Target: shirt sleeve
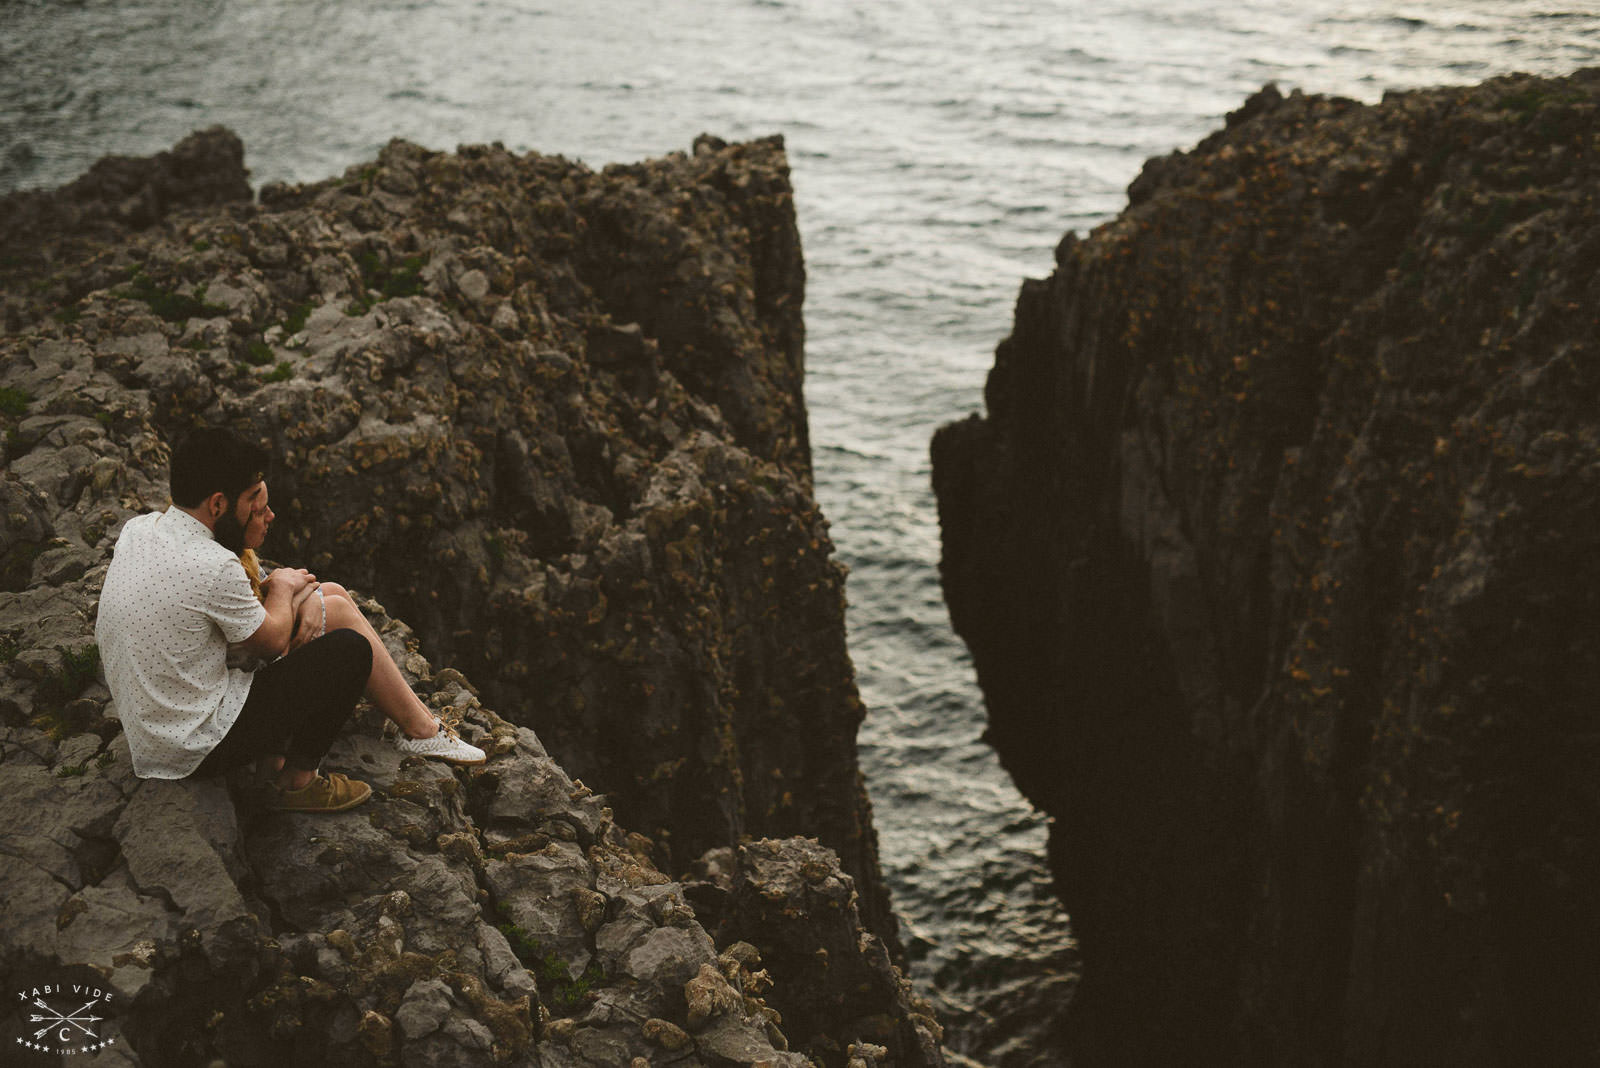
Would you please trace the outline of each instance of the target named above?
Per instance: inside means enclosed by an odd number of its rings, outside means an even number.
[[[235,558],[222,563],[214,577],[213,593],[206,606],[207,615],[216,623],[229,643],[241,642],[250,637],[265,622],[267,615],[265,607],[255,596],[242,564]]]

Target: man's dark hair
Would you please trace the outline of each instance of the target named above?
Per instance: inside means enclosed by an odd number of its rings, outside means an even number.
[[[268,458],[266,451],[241,439],[226,428],[202,428],[191,433],[173,453],[170,474],[170,491],[173,502],[181,507],[196,507],[212,494],[221,490],[232,502],[242,492],[264,479]]]

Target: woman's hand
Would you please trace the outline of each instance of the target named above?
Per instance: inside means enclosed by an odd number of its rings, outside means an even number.
[[[319,583],[312,583],[297,590],[292,602],[295,615],[294,629],[286,652],[292,652],[325,633],[326,615],[324,600]]]

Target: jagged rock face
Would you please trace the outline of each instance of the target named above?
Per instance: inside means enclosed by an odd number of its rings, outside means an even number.
[[[748,834],[816,834],[848,859],[826,876],[860,891],[826,918],[894,938],[853,749],[860,709],[843,644],[842,579],[810,492],[800,387],[799,264],[781,145],[706,143],[695,154],[596,175],[575,164],[487,148],[445,156],[395,142],[375,164],[318,187],[268,189],[262,208],[239,202],[147,218],[24,197],[2,206],[32,213],[27,246],[5,263],[3,540],[0,544],[0,769],[8,818],[0,834],[0,898],[8,903],[0,966],[9,993],[40,981],[91,981],[113,990],[124,1061],[406,1064],[802,1064],[756,988],[788,980],[746,946],[722,955],[667,871]],[[121,522],[163,504],[172,440],[194,423],[222,420],[263,441],[281,458],[267,476],[278,518],[267,554],[403,605],[420,621],[415,632],[366,602],[415,689],[494,754],[475,772],[397,758],[370,714],[328,763],[374,784],[375,800],[352,813],[320,818],[257,812],[243,786],[137,781],[93,654],[94,601]],[[215,129],[175,148],[172,159],[222,161],[214,171],[178,168],[156,205],[208,204],[243,178],[236,138]],[[879,1055],[851,1014],[839,1013],[804,1037],[827,1063],[927,1063]],[[626,266],[612,299],[631,301],[625,322],[596,294],[608,249]],[[902,996],[879,1005],[915,1031],[927,1010]],[[455,667],[434,670],[418,643],[483,675],[482,696]],[[878,969],[884,944],[862,936],[862,969]],[[815,861],[813,842],[773,843]]]
[[[4,197],[0,217],[0,276],[27,281],[36,292],[48,286],[53,270],[103,251],[102,242],[120,240],[127,230],[149,227],[174,210],[224,207],[250,201],[253,196],[243,164],[243,145],[237,138],[214,130],[209,135],[188,137],[171,150],[152,157],[104,157],[76,181],[56,191],[27,192]],[[5,301],[9,316],[13,301]]]
[[[396,141],[374,163],[320,186],[265,188],[262,207],[180,214],[83,255],[71,227],[45,233],[24,261],[56,264],[50,276],[9,287],[8,381],[33,394],[63,374],[102,374],[120,389],[81,389],[75,400],[32,405],[16,421],[7,461],[27,473],[31,452],[68,414],[125,431],[145,422],[164,444],[196,422],[226,421],[262,441],[281,459],[267,479],[279,518],[266,552],[373,593],[421,634],[431,653],[467,671],[504,715],[535,728],[564,766],[608,795],[624,823],[657,839],[669,866],[746,835],[815,834],[837,851],[859,884],[870,925],[894,939],[853,742],[861,714],[843,632],[843,576],[812,496],[801,384],[803,271],[781,141],[728,146],[704,138],[694,154],[596,173],[568,161],[478,147],[447,156]],[[67,501],[81,476],[67,471],[25,480]],[[239,152],[186,147],[172,155],[238,162]],[[93,543],[64,550],[91,559],[101,548]],[[205,190],[230,184],[211,174],[196,179]]]
[[[779,981],[764,1001],[780,1014],[784,1030],[795,1044],[825,1065],[852,1065],[858,1062],[919,1066],[942,1065],[941,1030],[928,1005],[912,993],[909,981],[892,964],[886,944],[861,924],[853,881],[841,872],[836,855],[813,839],[765,840],[709,852],[696,864],[698,879],[686,883],[685,894],[719,945],[747,947]]]
[[[1570,1062],[1600,1048],[1600,977],[1600,796],[1594,789],[1600,610],[1600,317],[1600,72],[1560,79],[1502,78],[1479,87],[1392,95],[1379,106],[1263,91],[1194,151],[1151,162],[1131,188],[1129,210],[1084,240],[1063,240],[1051,279],[1026,283],[986,387],[987,416],[944,427],[933,442],[947,602],[976,660],[996,749],[1028,795],[1056,817],[1051,859],[1086,960],[1070,1038],[1083,1064],[1473,1065]]]

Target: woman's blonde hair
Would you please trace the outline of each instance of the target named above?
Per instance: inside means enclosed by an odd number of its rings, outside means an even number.
[[[260,561],[254,550],[246,548],[240,554],[240,560],[243,565],[253,592],[258,599],[264,601]]]

